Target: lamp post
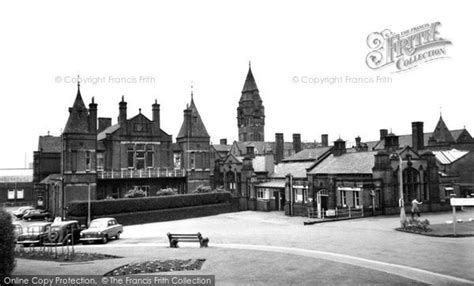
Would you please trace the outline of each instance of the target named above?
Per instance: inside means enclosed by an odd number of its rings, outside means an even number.
[[[398,155],[399,163],[399,175],[398,173],[399,181],[399,194],[400,200],[399,198],[400,216],[400,221],[402,228],[406,218],[405,209],[404,205],[403,190],[403,183],[402,164],[402,159],[401,155]]]

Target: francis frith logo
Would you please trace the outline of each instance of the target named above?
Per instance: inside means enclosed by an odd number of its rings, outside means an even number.
[[[368,67],[375,70],[391,66],[395,67],[396,72],[410,69],[427,62],[447,57],[446,46],[451,44],[451,41],[445,39],[439,36],[439,32],[440,22],[434,22],[436,23],[426,24],[409,29],[400,33],[394,33],[387,29],[380,32],[371,33],[367,38],[367,44],[371,51],[367,54],[366,61]]]

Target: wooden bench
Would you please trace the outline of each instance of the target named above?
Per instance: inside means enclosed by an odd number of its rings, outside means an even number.
[[[192,234],[175,234],[167,233],[168,239],[169,237],[170,248],[178,248],[178,242],[199,242],[201,248],[206,247],[208,247],[209,239],[207,238],[203,238],[201,234],[202,233]]]

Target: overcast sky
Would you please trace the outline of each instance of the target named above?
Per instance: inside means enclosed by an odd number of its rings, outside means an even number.
[[[363,141],[377,139],[381,128],[391,129],[396,134],[411,133],[411,121],[425,121],[425,131],[433,131],[441,109],[449,129],[467,128],[473,134],[474,124],[472,97],[472,70],[474,66],[471,4],[467,1],[386,1],[349,1],[110,1],[1,1],[0,6],[0,96],[2,135],[0,154],[0,168],[24,167],[25,155],[30,163],[40,135],[59,135],[65,124],[76,94],[76,78],[79,73],[83,80],[81,91],[87,105],[94,96],[101,117],[111,117],[116,124],[119,98],[125,94],[129,119],[137,114],[139,108],[151,119],[151,105],[156,98],[161,105],[161,126],[174,140],[183,120],[183,110],[190,99],[190,86],[193,81],[195,102],[214,144],[224,137],[231,142],[238,138],[236,110],[250,60],[266,112],[265,139],[272,142],[276,132],[284,132],[285,141],[290,141],[293,133],[301,133],[303,141],[320,140],[321,133],[328,133],[331,142],[339,137],[349,141],[359,134]],[[446,49],[448,58],[429,62],[407,72],[393,73],[394,69],[372,70],[364,62],[369,51],[366,40],[370,33],[387,29],[396,33],[432,22],[440,22],[439,35],[453,42]],[[342,82],[328,83],[303,83],[311,78],[342,77]],[[386,76],[387,81],[380,83],[353,83],[352,78],[375,79]]]

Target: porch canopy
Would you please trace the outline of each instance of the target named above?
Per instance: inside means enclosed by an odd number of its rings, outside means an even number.
[[[270,181],[258,184],[256,187],[259,188],[269,188],[280,189],[284,189],[285,187],[285,181],[277,180],[279,181]]]

